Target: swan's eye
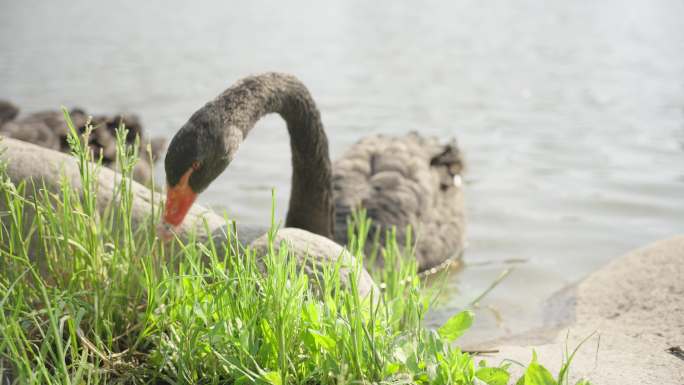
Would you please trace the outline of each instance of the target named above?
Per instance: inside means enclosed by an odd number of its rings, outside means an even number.
[[[198,161],[194,161],[191,166],[193,171],[194,171],[198,170],[201,166],[200,162]]]

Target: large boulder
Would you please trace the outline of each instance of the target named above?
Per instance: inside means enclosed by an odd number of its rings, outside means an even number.
[[[357,265],[355,258],[350,254],[348,250],[331,240],[316,234],[297,228],[283,228],[278,231],[273,240],[273,247],[276,254],[280,251],[281,247],[286,247],[289,252],[299,258],[304,272],[314,280],[323,278],[321,274],[325,264],[331,261],[340,261],[340,267],[339,272],[343,287],[347,287],[354,270],[357,269],[358,283],[357,288],[360,295],[365,297],[370,294],[371,290],[375,290],[375,295],[379,294],[379,290],[366,270],[361,266]],[[268,234],[264,234],[250,243],[250,246],[262,255],[268,252],[269,244]]]
[[[490,361],[512,359],[522,362],[529,362],[533,348],[552,372],[557,372],[567,347],[570,351],[585,338],[595,333],[580,349],[571,366],[572,384],[579,376],[586,376],[596,385],[645,385],[684,384],[684,264],[684,235],[659,241],[614,260],[582,281],[559,292],[549,300],[548,310],[551,314],[549,327],[484,345],[498,348],[500,352],[493,357],[483,357]]]

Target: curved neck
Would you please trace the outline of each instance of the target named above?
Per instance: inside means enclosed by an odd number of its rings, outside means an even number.
[[[275,73],[268,73],[243,79],[220,95],[212,102],[219,117],[225,133],[224,137],[227,154],[231,160],[239,145],[260,118],[270,113],[278,113],[286,122],[289,133],[292,156],[292,183],[289,206],[285,226],[296,227],[331,238],[334,234],[333,223],[334,217],[332,195],[332,169],[328,149],[328,143],[317,107],[306,87],[294,76]]]

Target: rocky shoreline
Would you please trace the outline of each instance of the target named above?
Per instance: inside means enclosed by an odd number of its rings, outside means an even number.
[[[549,313],[547,327],[512,337],[486,343],[476,348],[497,348],[498,354],[481,356],[491,364],[506,360],[513,360],[526,364],[530,362],[534,349],[552,373],[558,373],[566,348],[570,353],[584,340],[570,368],[571,385],[584,376],[597,385],[684,385],[684,265],[684,235],[673,238],[659,241],[615,259],[583,280],[560,291],[548,300],[546,308]],[[511,369],[523,372],[514,365]]]

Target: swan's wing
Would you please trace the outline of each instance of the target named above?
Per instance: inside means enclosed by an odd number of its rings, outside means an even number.
[[[344,156],[334,163],[333,179],[336,213],[336,239],[346,241],[346,217],[357,208],[364,207],[383,237],[386,229],[396,226],[398,241],[404,243],[406,236],[406,227],[410,225],[415,235],[418,261],[421,269],[429,268],[460,252],[463,240],[463,207],[461,189],[453,183],[463,168],[460,154],[454,142],[444,145],[434,138],[427,138],[414,133],[401,137],[392,137],[377,135],[365,138],[350,148]]]

